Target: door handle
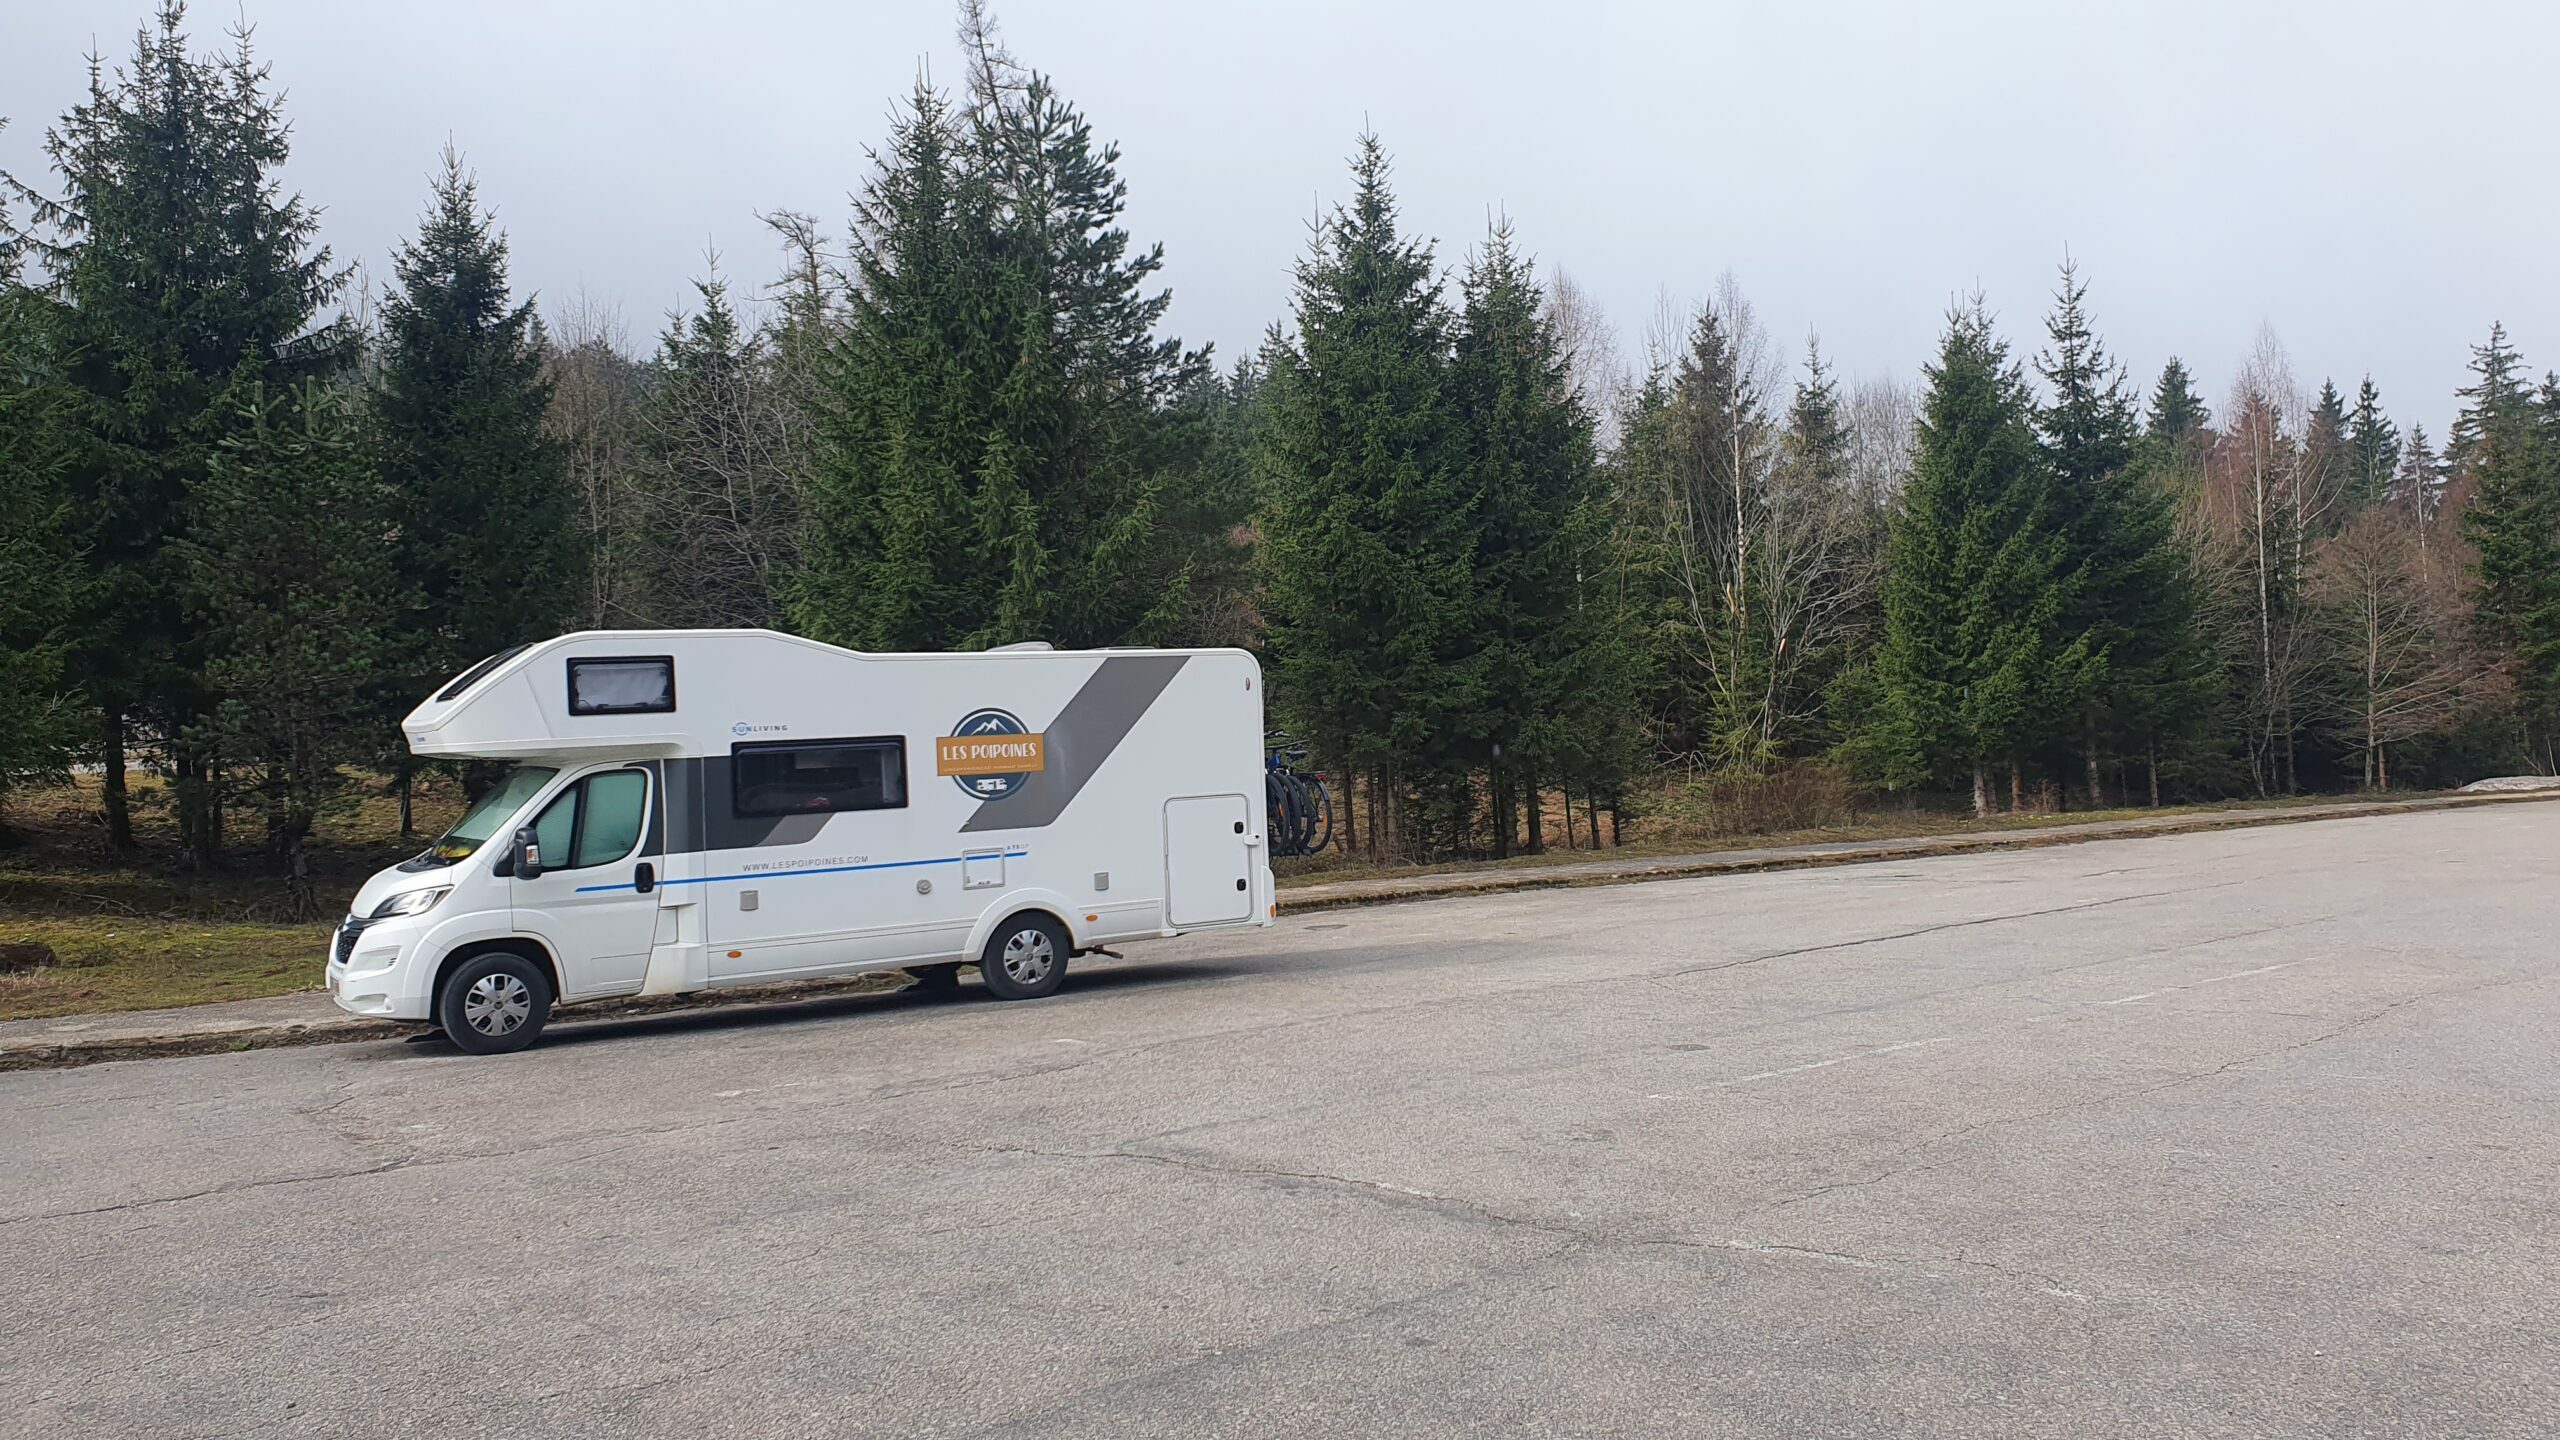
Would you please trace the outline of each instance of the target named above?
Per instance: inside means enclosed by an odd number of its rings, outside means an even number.
[[[640,894],[647,894],[652,892],[656,886],[656,879],[653,865],[648,862],[641,862],[635,867],[633,885],[636,892]]]

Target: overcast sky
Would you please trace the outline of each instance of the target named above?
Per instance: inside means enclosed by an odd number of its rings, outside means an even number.
[[[2469,347],[2501,318],[2536,369],[2560,365],[2560,138],[2551,89],[2560,5],[2442,1],[2425,5],[2161,0],[1796,4],[1324,0],[999,0],[1006,39],[1123,145],[1134,233],[1167,246],[1175,329],[1233,359],[1282,311],[1310,217],[1347,193],[1345,157],[1365,122],[1392,150],[1406,220],[1454,264],[1501,208],[1533,251],[1592,290],[1636,353],[1661,296],[1686,305],[1729,268],[1792,355],[1812,328],[1847,373],[1910,375],[1928,355],[1949,298],[1978,286],[2027,349],[2065,247],[2083,263],[2101,332],[2146,386],[2167,355],[2186,357],[2216,402],[2263,321],[2282,338],[2305,385],[2373,374],[2393,412],[2441,434]],[[296,145],[288,181],[323,208],[328,243],[384,274],[448,135],[462,148],[513,243],[515,281],[555,305],[579,293],[617,305],[644,345],[714,244],[733,278],[759,282],[776,264],[755,212],[789,206],[841,222],[891,107],[923,66],[958,75],[946,4],[465,0],[402,4],[249,0],[194,10],[202,40],[244,14],[288,99]],[[9,0],[0,24],[0,167],[42,183],[41,130],[77,97],[90,44],[124,57],[146,0]]]

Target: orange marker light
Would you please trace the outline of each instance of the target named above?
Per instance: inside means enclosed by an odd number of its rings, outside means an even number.
[[[726,958],[742,958],[742,951],[734,950],[726,952]]]

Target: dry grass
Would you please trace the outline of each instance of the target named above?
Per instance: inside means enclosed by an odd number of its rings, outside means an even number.
[[[1667,779],[1641,797],[1638,817],[1627,821],[1623,846],[1589,849],[1587,822],[1579,833],[1586,848],[1558,849],[1552,828],[1546,853],[1502,859],[1429,864],[1398,860],[1380,864],[1336,851],[1273,862],[1281,889],[1333,882],[1465,871],[1524,869],[1599,860],[1966,834],[1995,835],[2005,831],[2220,811],[2274,811],[2369,798],[2398,800],[2423,798],[2435,792],[2395,791],[2386,796],[2312,795],[2160,807],[2122,807],[2093,811],[2025,811],[1976,820],[1951,797],[1919,802],[1857,795],[1850,787],[1817,777],[1777,777],[1755,782]]]
[[[97,778],[12,795],[7,816],[14,843],[0,851],[0,943],[40,943],[53,949],[59,965],[0,977],[0,1019],[158,1007],[281,994],[319,984],[330,924],[290,920],[282,884],[252,857],[235,857],[203,870],[186,865],[178,851],[166,793],[156,778],[131,776],[137,852],[120,860],[107,843]],[[351,893],[372,872],[419,848],[398,835],[396,798],[370,792],[351,810],[322,820],[313,849],[316,882],[324,898]],[[413,817],[422,832],[438,832],[458,814],[462,798],[449,782],[424,786]],[[234,843],[254,849],[258,836],[243,832]]]

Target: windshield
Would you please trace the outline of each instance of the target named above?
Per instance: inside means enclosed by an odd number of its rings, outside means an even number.
[[[431,846],[425,858],[450,864],[469,857],[558,772],[554,767],[519,766],[512,769]]]

